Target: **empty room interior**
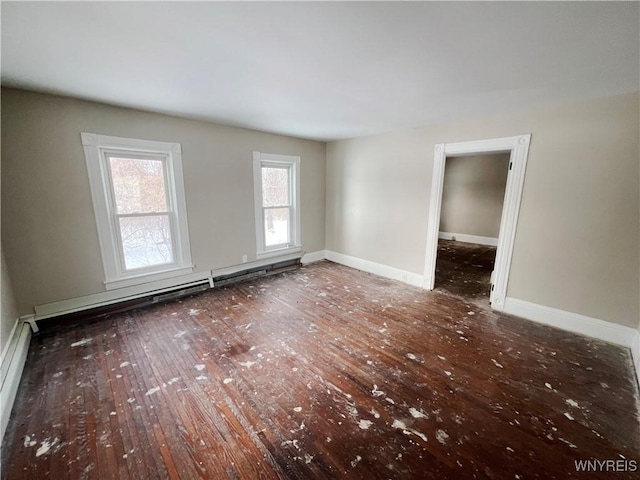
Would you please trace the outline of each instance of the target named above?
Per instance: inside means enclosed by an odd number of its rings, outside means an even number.
[[[640,3],[623,2],[1,2],[1,20],[1,444],[0,473],[3,479],[509,479],[640,478]]]

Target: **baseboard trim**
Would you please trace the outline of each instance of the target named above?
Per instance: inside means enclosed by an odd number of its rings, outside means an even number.
[[[462,242],[471,243],[490,246],[498,246],[498,238],[488,237],[479,236],[466,234],[445,232],[439,232],[438,237],[439,239],[450,240],[454,240]]]
[[[301,259],[302,264],[307,264],[315,262],[324,260],[326,257],[326,251],[324,250],[319,250],[321,251],[317,251],[304,254]]]
[[[325,254],[326,259],[343,265],[387,278],[400,281],[417,287],[425,288],[425,280],[423,275],[410,272],[359,258],[327,250],[326,249]]]
[[[31,319],[19,318],[14,326],[11,337],[2,355],[0,397],[0,443],[4,437],[26,360],[31,337],[31,329],[29,323]]]
[[[640,385],[640,331],[633,328],[586,316],[513,298],[508,296],[505,301],[504,312],[540,323],[605,341],[629,348],[635,368],[636,378]]]
[[[110,305],[121,302],[140,298],[154,294],[158,294],[173,290],[179,287],[187,288],[192,286],[199,285],[207,281],[212,284],[211,270],[165,280],[103,292],[35,306],[35,320],[40,320]]]
[[[152,295],[157,295],[181,288],[188,288],[208,282],[213,289],[213,277],[228,275],[254,268],[271,265],[281,262],[298,259],[303,255],[299,252],[267,258],[214,270],[207,270],[170,279],[117,289],[40,305],[34,307],[36,321],[74,313],[124,302],[134,300]],[[324,259],[324,251],[307,253],[309,260],[305,263]]]

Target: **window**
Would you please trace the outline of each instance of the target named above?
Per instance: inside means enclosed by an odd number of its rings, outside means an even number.
[[[254,151],[254,182],[255,194],[257,250],[258,258],[262,258],[301,250],[299,195],[299,179],[300,157],[269,154]]]
[[[167,278],[192,272],[181,163],[181,144],[121,138],[87,133],[81,133],[90,182],[105,274],[106,289],[118,288]]]

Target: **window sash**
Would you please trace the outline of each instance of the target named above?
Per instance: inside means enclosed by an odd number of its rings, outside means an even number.
[[[292,220],[294,208],[291,206],[286,205],[284,206],[270,206],[262,208],[262,212],[263,232],[264,238],[263,242],[265,251],[276,249],[284,248],[293,245],[292,241],[293,235],[293,222]],[[269,210],[275,210],[278,209],[288,209],[287,241],[281,243],[269,245],[267,247],[267,241],[268,233],[267,235],[268,226],[265,213]]]
[[[102,135],[82,132],[81,136],[90,183],[101,253],[105,274],[105,287],[109,290],[172,278],[193,271],[191,257],[182,167],[182,149],[180,144]],[[126,203],[128,199],[137,202],[136,194],[130,195],[127,191],[121,199],[127,206],[118,214],[109,157],[152,160],[163,162],[162,177],[165,201],[164,206],[158,198],[156,203]],[[140,227],[140,250],[141,259],[147,258],[151,262],[163,256],[168,259],[171,253],[171,262],[138,267],[139,263],[131,263],[131,255],[128,270],[124,257],[121,224],[127,218],[143,218],[154,215],[160,217],[156,223],[147,224],[130,220],[132,231]],[[135,244],[131,242],[127,253],[135,252]],[[145,250],[150,240],[156,246]],[[158,178],[152,185],[160,187],[160,182]],[[162,211],[150,212],[145,210],[156,208]],[[144,210],[139,212],[131,211],[130,206],[135,210]],[[123,229],[130,226],[122,225]]]
[[[175,217],[172,199],[172,186],[168,180],[168,156],[142,153],[124,150],[115,151],[104,149],[103,154],[106,171],[108,175],[109,193],[109,207],[117,242],[116,248],[118,256],[117,261],[118,269],[121,276],[129,274],[140,274],[178,266]],[[136,160],[162,161],[163,186],[166,210],[149,212],[135,212],[124,214],[118,213],[118,208],[114,182],[114,178],[111,166],[111,158],[120,158]],[[170,244],[172,253],[172,261],[141,267],[128,268],[120,218],[138,218],[151,216],[167,216],[169,221]]]
[[[299,203],[300,199],[299,171],[300,165],[300,156],[270,154],[253,151],[254,177],[254,192],[257,251],[257,258],[263,258],[301,250],[300,217]],[[274,168],[287,170],[288,175],[288,204],[280,205],[266,205],[263,193],[264,183],[263,168]],[[267,246],[266,218],[265,213],[272,209],[287,209],[289,219],[287,232],[289,237],[287,242]]]
[[[270,207],[278,207],[282,208],[292,206],[294,201],[293,196],[293,191],[292,186],[293,182],[292,175],[292,169],[291,165],[283,165],[280,163],[276,164],[268,162],[261,162],[260,177],[261,201],[263,208]],[[264,199],[264,169],[277,169],[286,171],[287,177],[287,191],[288,203],[280,205],[266,205]]]
[[[175,216],[172,212],[151,212],[153,213],[130,214],[114,214],[114,225],[116,232],[118,242],[119,264],[120,269],[123,274],[141,274],[147,272],[151,272],[160,269],[170,268],[178,265],[178,261],[176,237]],[[140,267],[133,267],[127,268],[127,258],[125,252],[125,243],[123,237],[120,218],[127,218],[164,217],[167,217],[169,230],[172,259],[170,262],[158,263],[152,265]]]
[[[262,161],[260,167],[260,190],[262,206],[262,229],[263,233],[262,246],[264,252],[288,247],[293,245],[292,239],[294,238],[294,205],[292,170],[292,166],[274,162]],[[265,168],[275,168],[287,171],[288,194],[289,204],[279,205],[272,205],[266,206],[264,203],[264,178],[263,174]],[[267,245],[267,223],[265,213],[267,210],[278,209],[285,209],[289,210],[288,230],[287,234],[288,240],[280,244]]]

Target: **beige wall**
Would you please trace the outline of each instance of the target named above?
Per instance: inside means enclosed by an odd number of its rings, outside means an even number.
[[[639,264],[639,146],[639,94],[635,93],[558,106],[541,108],[512,114],[329,143],[327,147],[327,249],[419,274],[423,273],[434,144],[465,141],[533,133],[508,287],[508,296],[633,327],[638,325],[640,299]]]
[[[4,352],[7,345],[10,339],[9,337],[18,317],[18,313],[14,296],[12,284],[5,261],[4,250],[2,247],[1,256],[1,270],[0,287],[1,293],[0,316],[0,352]]]
[[[256,251],[253,191],[252,150],[301,156],[301,190],[302,238],[305,252],[324,250],[325,210],[325,144],[265,133],[71,99],[3,88],[2,93],[2,239],[18,302],[19,311],[23,314],[32,312],[32,306],[104,291],[104,276],[80,132],[91,132],[109,135],[181,143],[183,148],[183,165],[192,256],[197,271],[227,267],[241,263],[243,253],[254,261]]]
[[[494,238],[498,238],[510,155],[505,153],[446,158],[439,231],[443,232],[464,234]]]

